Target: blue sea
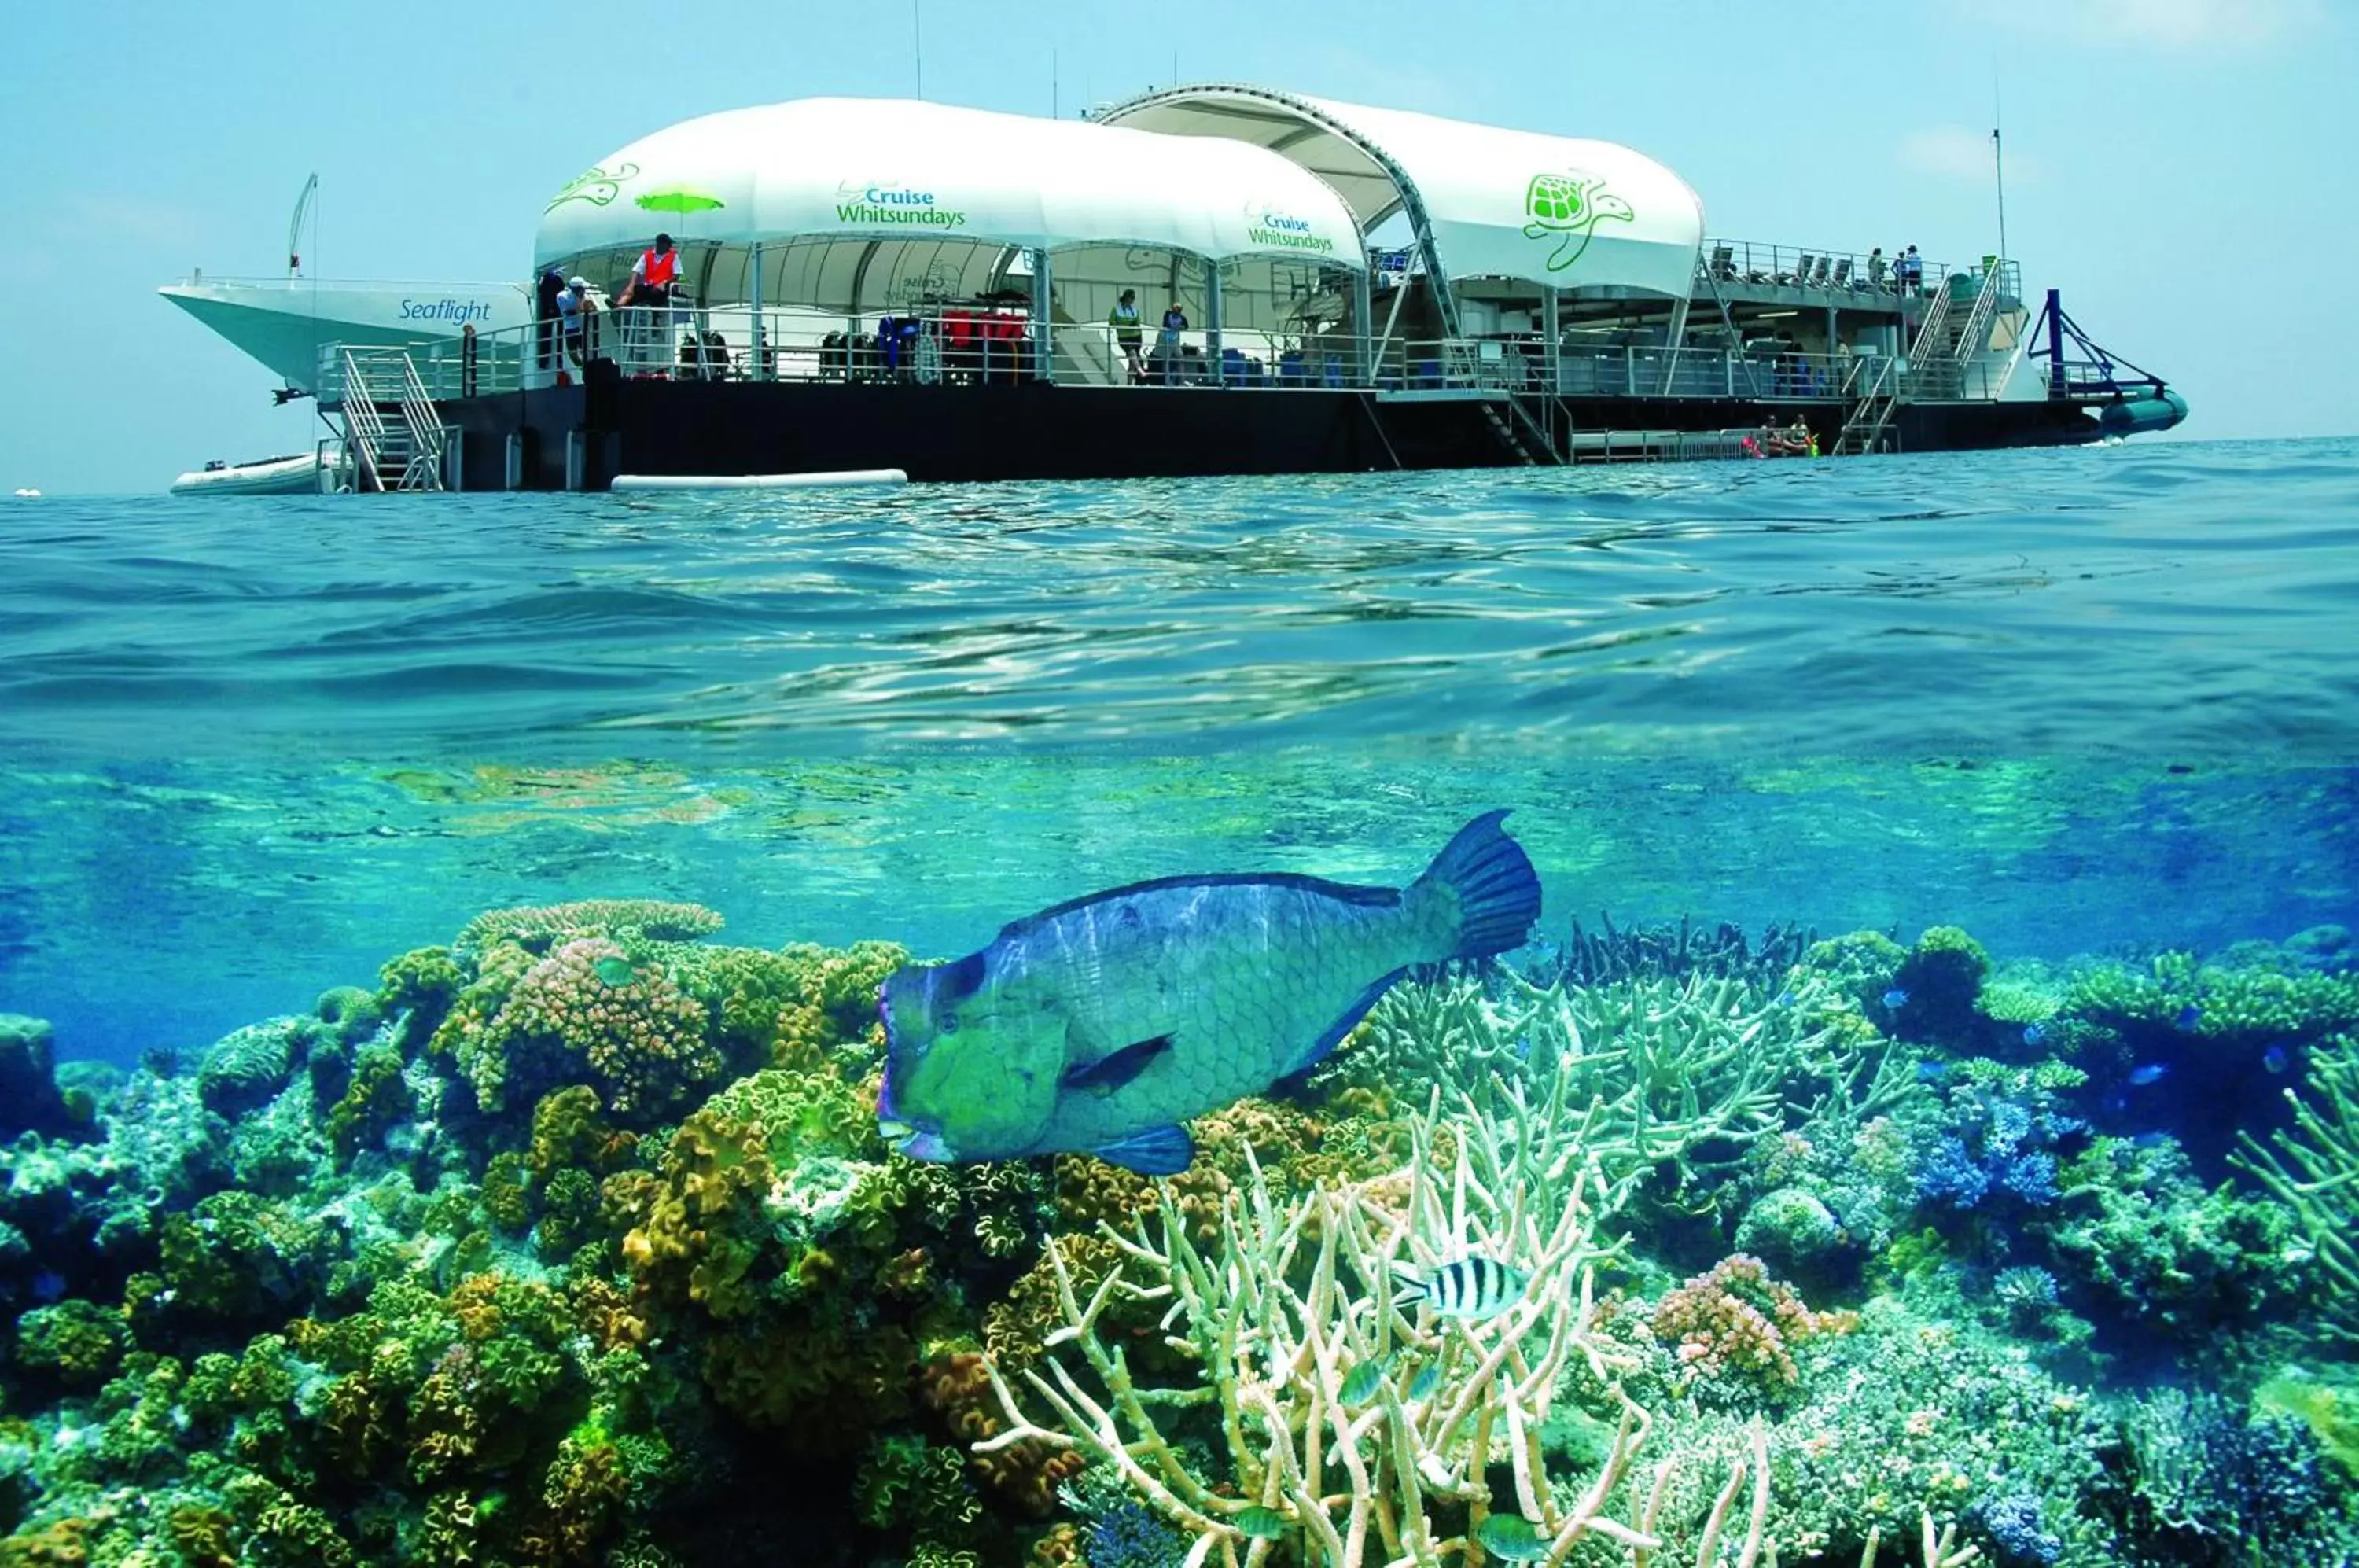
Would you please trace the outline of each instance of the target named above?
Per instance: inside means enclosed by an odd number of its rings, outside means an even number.
[[[1653,1525],[1630,1478],[1569,1560],[1618,1562],[1634,1533],[1691,1561],[1729,1466],[1768,1454],[1759,1519],[1789,1564],[1950,1529],[1998,1564],[2060,1563],[2359,1560],[2358,1254],[2359,947],[2359,441],[2157,444],[1889,459],[654,497],[45,498],[0,507],[0,1079],[55,1078],[66,1110],[0,1117],[0,1562],[337,1562],[1299,1564],[1538,1557],[1506,1516],[1560,1541],[1602,1466],[1665,1479]],[[894,964],[965,955],[1035,910],[1149,878],[1271,873],[1403,887],[1473,818],[1502,809],[1543,890],[1526,945],[1444,969],[1419,963],[1318,1075],[1277,1084],[1260,1121],[1199,1123],[1166,1235],[1149,1176],[1067,1152],[995,1165],[921,1166],[876,1141],[789,1147],[760,1094],[874,1094],[885,1048],[868,998]],[[1513,1272],[1498,1316],[1362,1304],[1312,1334],[1311,1258],[1253,1240],[1254,1193],[1284,1210],[1482,1142],[1503,1138],[1477,1177],[1552,1209],[1516,1224],[1399,1211],[1411,1273],[1482,1252]],[[1126,1407],[1101,1361],[1027,1362],[1060,1314],[1044,1247],[1114,1246],[1092,1227],[1126,1181],[1138,1252],[1263,1248],[1269,1353],[1223,1382],[1184,1269],[1109,1338],[1175,1403]],[[1364,1359],[1397,1388],[1359,1443],[1424,1445],[1457,1480],[1377,1506],[1335,1466],[1303,1491],[1233,1425],[1182,1428],[1198,1396],[1304,1430],[1351,1406],[1333,1380]],[[552,1025],[502,1024],[571,952],[579,986],[684,998],[711,1033],[652,1080]],[[779,978],[755,1036],[731,1032],[706,948],[777,955],[895,943],[855,996]],[[1420,1422],[1422,1366],[1472,1412],[1541,1398],[1527,1453]],[[1631,1100],[1689,1141],[1534,1127],[1557,1073],[1602,1106]],[[700,937],[644,912],[470,925],[488,912],[627,898],[705,907],[726,922]],[[672,1236],[662,1214],[723,1211],[731,1138],[775,1164],[723,1257],[720,1217]],[[799,1399],[795,1359],[846,1356],[821,1321],[898,1350]],[[889,1171],[892,1197],[786,1197],[819,1169]],[[554,1157],[546,1106],[576,1083],[605,1121]],[[973,1454],[1006,1426],[984,1357],[1049,1439]],[[1057,1377],[1073,1377],[1149,1464],[1104,1452]],[[437,1346],[407,1373],[349,1354],[342,1333]],[[386,967],[425,949],[455,964],[442,992]],[[1476,1373],[1487,1337],[1521,1334],[1517,1376]],[[336,987],[375,994],[359,1024],[313,1015]],[[1652,1447],[1619,1448],[1623,1408],[1645,1409]],[[1589,1204],[1596,1225],[1574,1254],[1549,1246]],[[1884,1393],[1864,1367],[1907,1366],[1916,1391]],[[1585,1136],[1603,1186],[1572,1199]],[[1723,1550],[1745,1544],[1750,1478]]]

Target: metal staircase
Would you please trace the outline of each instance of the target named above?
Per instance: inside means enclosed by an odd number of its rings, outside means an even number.
[[[1522,466],[1560,466],[1564,461],[1549,433],[1527,408],[1522,397],[1511,391],[1506,391],[1502,400],[1485,400],[1479,405],[1483,417],[1504,449]]]
[[[1945,285],[1939,289],[1912,343],[1909,354],[1911,379],[1919,394],[1936,397],[1955,397],[1962,393],[1966,363],[1986,343],[2003,296],[2004,264],[1988,267],[1981,286],[1962,312],[1957,307],[1960,298]]]
[[[353,488],[364,491],[442,491],[447,435],[432,399],[412,359],[406,351],[356,351],[347,348],[342,353],[343,387],[341,408],[347,448],[352,456]]]
[[[1858,363],[1856,397],[1832,450],[1836,455],[1861,455],[1877,451],[1901,399],[1902,378],[1894,361],[1885,355]]]
[[[1956,308],[1959,297],[1945,285],[1937,289],[1911,343],[1905,373],[1888,357],[1862,362],[1855,372],[1853,406],[1832,450],[1839,455],[1856,455],[1878,451],[1897,408],[1911,396],[1952,397],[1962,396],[1966,364],[1986,343],[2003,296],[2004,265],[1988,267],[1981,287],[1962,312]]]

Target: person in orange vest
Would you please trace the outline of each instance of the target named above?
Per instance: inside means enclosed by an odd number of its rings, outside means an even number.
[[[630,279],[614,301],[617,308],[635,306],[648,308],[642,321],[642,341],[652,344],[654,364],[659,371],[667,361],[671,320],[669,306],[678,281],[679,256],[669,234],[658,234],[652,247],[644,252],[634,265]]]

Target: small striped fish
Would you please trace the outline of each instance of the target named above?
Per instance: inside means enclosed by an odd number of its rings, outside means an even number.
[[[1438,1315],[1473,1321],[1485,1320],[1504,1311],[1519,1297],[1530,1276],[1484,1257],[1471,1257],[1440,1266],[1422,1275],[1404,1264],[1393,1266],[1401,1287],[1393,1299],[1396,1306],[1423,1301],[1430,1304]]]

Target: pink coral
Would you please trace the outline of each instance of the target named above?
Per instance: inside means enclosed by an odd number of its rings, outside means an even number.
[[[1845,1333],[1857,1325],[1856,1315],[1843,1311],[1812,1312],[1789,1284],[1771,1279],[1766,1265],[1757,1258],[1737,1253],[1665,1295],[1654,1310],[1650,1324],[1657,1338],[1670,1345],[1681,1367],[1701,1376],[1733,1374],[1762,1377],[1772,1384],[1790,1387],[1799,1380],[1788,1346],[1820,1333]]]

